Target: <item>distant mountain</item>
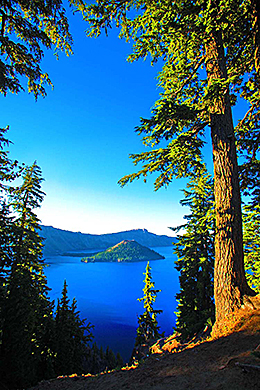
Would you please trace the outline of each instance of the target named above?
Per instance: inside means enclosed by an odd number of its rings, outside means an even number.
[[[134,240],[123,240],[123,241],[111,247],[104,251],[98,253],[92,256],[86,257],[82,259],[82,262],[133,262],[153,260],[157,260],[164,259],[160,254],[140,244]]]
[[[92,234],[85,234],[78,232],[74,232],[58,229],[51,226],[47,226],[41,225],[41,230],[40,235],[45,238],[44,256],[47,257],[62,254],[69,251],[86,251],[94,249],[103,250],[115,245],[124,240],[135,240],[140,244],[148,247],[171,246],[174,238],[163,235],[157,235],[149,232],[145,229],[138,229],[120,232],[116,233],[96,235]]]

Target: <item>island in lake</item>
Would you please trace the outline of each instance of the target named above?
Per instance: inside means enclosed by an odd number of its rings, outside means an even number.
[[[111,247],[106,250],[87,257],[83,257],[81,261],[86,263],[91,262],[133,262],[153,260],[157,260],[164,259],[164,257],[158,253],[153,250],[146,247],[140,244],[134,240],[124,240],[119,243]]]

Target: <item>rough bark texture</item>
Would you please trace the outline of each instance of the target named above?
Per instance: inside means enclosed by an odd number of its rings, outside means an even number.
[[[252,0],[253,16],[253,27],[254,43],[255,47],[254,56],[255,68],[257,72],[259,72],[260,66],[260,0]]]
[[[214,284],[214,290],[216,309],[216,323],[229,313],[243,304],[243,295],[255,295],[248,285],[246,280],[244,267],[241,202],[239,184],[237,159],[233,123],[228,88],[226,88],[215,101],[211,108],[210,119],[213,150],[214,174],[214,190],[216,209],[215,265]],[[206,54],[207,58],[206,67],[209,85],[212,85],[216,79],[221,79],[226,80],[227,76],[224,52],[222,41],[221,32],[216,30],[209,40],[206,46]]]

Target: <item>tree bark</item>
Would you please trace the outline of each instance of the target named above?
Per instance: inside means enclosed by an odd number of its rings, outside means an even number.
[[[214,291],[216,311],[216,323],[222,319],[233,310],[242,306],[244,295],[252,296],[256,294],[248,285],[246,280],[244,267],[242,223],[241,201],[235,140],[233,122],[228,87],[219,93],[215,95],[214,101],[210,107],[210,121],[213,152],[214,174],[214,189],[216,217],[215,258],[214,281]],[[227,80],[227,74],[224,50],[222,39],[221,31],[219,30],[214,32],[208,40],[205,46],[206,52],[206,68],[209,87],[214,87],[215,80]]]

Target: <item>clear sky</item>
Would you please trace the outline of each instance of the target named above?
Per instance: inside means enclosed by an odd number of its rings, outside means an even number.
[[[43,224],[68,230],[99,234],[139,228],[145,228],[154,233],[173,235],[167,226],[177,226],[183,222],[182,217],[188,210],[180,206],[179,201],[182,197],[181,188],[185,188],[185,180],[176,180],[167,188],[154,193],[152,176],[146,185],[140,180],[122,189],[116,182],[123,176],[135,170],[128,154],[144,150],[140,138],[134,131],[135,126],[139,126],[139,117],[149,117],[151,108],[159,95],[156,78],[160,65],[152,67],[148,61],[141,61],[131,64],[126,61],[127,55],[131,53],[131,45],[117,38],[118,30],[111,30],[109,37],[102,36],[97,39],[85,37],[86,26],[81,20],[80,15],[70,17],[71,29],[74,39],[74,55],[68,58],[62,53],[58,62],[51,52],[46,52],[42,67],[49,74],[55,89],[48,88],[48,96],[35,102],[33,95],[26,92],[15,95],[1,96],[1,128],[10,125],[8,137],[15,144],[11,146],[11,157],[30,165],[36,160],[42,169],[44,178],[43,189],[47,194],[38,214]]]

